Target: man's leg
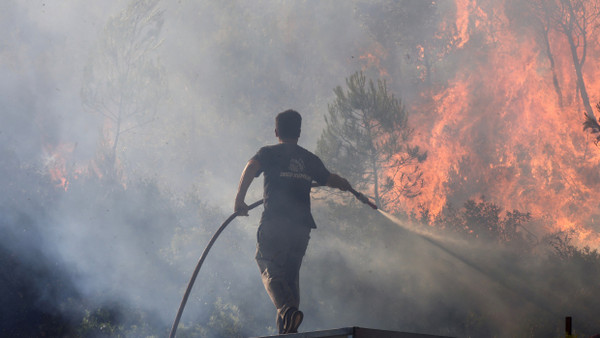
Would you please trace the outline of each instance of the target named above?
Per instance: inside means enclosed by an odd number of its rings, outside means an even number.
[[[289,253],[288,258],[286,264],[286,282],[290,289],[291,295],[289,302],[289,306],[292,307],[299,308],[300,302],[300,291],[299,274],[302,262],[306,249],[306,245],[300,244],[300,247],[291,247],[292,251]]]
[[[298,332],[297,330],[303,319],[303,313],[299,310],[300,300],[299,273],[303,256],[304,255],[298,255],[298,252],[291,252],[288,257],[286,268],[286,283],[289,287],[291,296],[288,303],[281,309],[281,317],[283,320],[283,333],[294,333]],[[305,252],[302,249],[302,254]]]
[[[257,254],[257,262],[260,271],[263,284],[270,298],[277,310],[278,319],[279,318],[283,319],[283,315],[294,301],[294,292],[287,280],[284,269],[275,261],[263,258]]]
[[[288,304],[288,308],[284,314],[284,333],[296,333],[299,326],[303,319],[303,313],[298,310],[300,303],[300,291],[299,274],[303,258],[305,254],[308,245],[310,229],[302,227],[294,235],[295,238],[300,240],[295,240],[290,243],[286,264],[286,274],[287,284],[290,288],[292,296]]]
[[[300,301],[299,296],[299,271],[302,259],[307,247],[310,229],[302,227],[289,227],[281,226],[276,230],[268,226],[262,226],[259,228],[256,258],[265,288],[277,310],[277,326],[282,334],[284,330],[284,317],[289,309],[297,309]]]
[[[289,307],[294,301],[294,292],[290,287],[287,276],[286,259],[288,247],[286,239],[281,232],[274,230],[267,225],[262,224],[258,231],[256,259],[261,275],[262,282],[270,298],[277,310],[277,314],[276,321],[279,333],[284,333],[284,315]]]

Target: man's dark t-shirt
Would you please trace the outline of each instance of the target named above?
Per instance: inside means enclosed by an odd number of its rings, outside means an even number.
[[[264,172],[264,211],[262,217],[263,221],[271,219],[284,219],[313,228],[317,228],[310,210],[310,192],[312,181],[315,181],[321,185],[325,185],[330,173],[319,158],[307,150],[295,144],[283,143],[261,148],[252,159],[260,163],[261,169],[256,175],[257,177]]]

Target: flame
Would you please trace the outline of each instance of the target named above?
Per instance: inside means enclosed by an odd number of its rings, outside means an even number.
[[[51,181],[55,183],[57,187],[61,187],[67,192],[69,184],[67,169],[67,157],[72,153],[76,146],[75,144],[67,143],[64,143],[54,146],[47,144],[44,147],[44,165],[50,176]]]
[[[377,45],[369,51],[364,53],[363,55],[359,56],[359,59],[364,61],[367,63],[363,67],[363,71],[367,69],[372,68],[377,69],[380,77],[384,78],[385,77],[389,77],[387,70],[382,66],[381,61],[387,57],[387,53],[381,45]]]
[[[569,48],[564,36],[553,31],[550,40],[564,101],[561,108],[553,85],[549,62],[535,36],[514,29],[503,11],[503,1],[493,2],[493,19],[478,0],[456,0],[455,51],[467,58],[452,80],[412,108],[411,124],[415,129],[415,143],[429,151],[429,157],[422,166],[426,182],[421,197],[403,200],[397,207],[404,210],[417,211],[420,205],[426,206],[432,214],[439,214],[448,202],[460,207],[466,200],[484,196],[504,209],[531,212],[534,217],[552,220],[550,230],[574,230],[578,243],[599,248],[600,237],[594,229],[594,216],[600,213],[600,149],[594,147],[592,139],[582,131],[583,107],[576,91],[576,80]],[[600,56],[600,48],[589,43],[584,73],[587,88],[592,97],[592,107],[600,88],[600,65],[591,61]],[[482,50],[470,43],[484,43],[486,48]],[[485,38],[472,42],[474,33]]]

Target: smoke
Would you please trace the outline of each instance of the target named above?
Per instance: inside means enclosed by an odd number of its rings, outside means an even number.
[[[579,332],[595,332],[599,324],[593,314],[598,309],[593,305],[580,306],[577,293],[589,287],[591,280],[575,271],[597,271],[578,259],[562,262],[557,257],[540,252],[532,253],[531,248],[509,246],[487,241],[467,240],[450,231],[431,228],[393,217],[388,219],[366,208],[359,211],[345,210],[348,215],[331,219],[331,210],[319,210],[320,227],[313,238],[305,266],[305,285],[320,285],[309,290],[309,313],[316,313],[308,318],[310,324],[321,328],[354,325],[394,330],[453,336],[552,336],[561,334],[565,316],[579,317]],[[546,249],[539,245],[534,251]]]
[[[34,294],[24,306],[38,305],[42,313],[55,313],[71,326],[80,324],[85,311],[101,306],[141,309],[161,320],[154,326],[163,329],[169,326],[188,278],[211,233],[230,212],[239,174],[245,163],[261,145],[274,141],[273,122],[275,112],[292,107],[302,112],[306,121],[303,132],[308,148],[314,148],[324,103],[339,80],[351,69],[360,67],[357,57],[365,47],[354,40],[366,38],[354,21],[351,7],[340,10],[332,4],[271,6],[270,2],[225,4],[204,2],[156,3],[156,10],[164,10],[164,26],[156,33],[161,45],[146,56],[165,70],[168,96],[160,105],[153,121],[121,135],[116,164],[122,178],[117,183],[106,176],[106,152],[112,144],[111,126],[101,113],[85,106],[86,68],[100,69],[107,59],[101,42],[111,38],[108,21],[121,18],[132,1],[114,1],[92,4],[81,1],[61,3],[7,1],[3,5],[1,25],[2,123],[0,134],[2,142],[3,232],[2,247],[14,261],[16,281],[25,281]],[[263,294],[259,279],[244,278],[257,274],[253,256],[257,217],[236,222],[215,247],[202,271],[182,322],[207,322],[218,297],[226,304],[239,304],[246,314],[260,302],[264,315],[255,329],[259,333],[272,323],[271,306]],[[260,199],[258,187],[247,198]],[[124,318],[133,316],[117,310]],[[9,290],[17,299],[19,291]]]
[[[163,335],[168,331],[194,266],[209,238],[231,211],[239,177],[245,163],[260,146],[274,142],[274,115],[291,107],[303,114],[301,146],[314,150],[334,88],[343,84],[344,78],[361,69],[377,78],[387,70],[391,86],[408,104],[420,101],[420,79],[408,71],[417,67],[418,50],[385,51],[371,24],[384,15],[386,2],[362,2],[183,1],[155,3],[164,21],[145,32],[159,43],[147,55],[147,67],[164,71],[164,100],[151,108],[157,110],[149,123],[135,124],[118,141],[115,164],[118,180],[107,176],[114,124],[86,102],[85,88],[98,86],[99,78],[88,77],[90,66],[100,69],[112,56],[102,41],[110,41],[109,20],[130,20],[122,14],[134,1],[117,0],[98,2],[72,0],[59,2],[7,0],[0,7],[0,189],[0,252],[4,268],[2,323],[2,334],[109,335],[119,329],[106,324],[104,332],[94,331],[93,320],[124,324],[123,335]],[[555,273],[533,258],[522,259],[500,248],[480,247],[454,239],[426,240],[396,226],[368,208],[330,209],[325,201],[314,200],[318,223],[301,274],[305,320],[301,330],[354,326],[465,336],[475,333],[515,332],[515,318],[554,308],[550,316],[559,322],[540,323],[559,328],[565,299],[553,303],[546,297],[557,289],[543,279]],[[254,258],[258,209],[248,218],[237,218],[216,243],[200,273],[183,316],[181,330],[196,336],[262,335],[274,332],[274,310],[261,284]],[[435,15],[454,15],[450,2],[442,2],[436,11],[408,1],[406,11],[415,10],[414,22],[406,22],[406,39],[416,40],[435,31]],[[255,180],[246,202],[260,200],[262,179]],[[456,69],[446,65],[437,70],[452,79]],[[142,92],[130,102],[137,103],[150,99]],[[378,64],[363,55],[370,53],[383,60]],[[113,76],[106,68],[95,75]],[[578,285],[581,274],[575,274],[572,286]]]

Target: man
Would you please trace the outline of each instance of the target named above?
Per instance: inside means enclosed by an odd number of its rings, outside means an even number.
[[[308,244],[311,229],[316,227],[310,208],[310,193],[312,182],[316,181],[319,185],[325,185],[345,191],[351,189],[349,182],[345,179],[328,171],[318,157],[297,144],[301,129],[301,115],[292,109],[277,114],[275,134],[279,140],[278,144],[261,148],[248,162],[241,177],[234,208],[238,215],[248,216],[248,207],[244,200],[248,189],[254,178],[264,172],[264,208],[257,234],[257,247],[256,258],[265,288],[277,310],[276,322],[280,334],[296,332],[303,319],[303,314],[299,309],[299,269]]]

